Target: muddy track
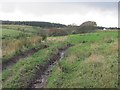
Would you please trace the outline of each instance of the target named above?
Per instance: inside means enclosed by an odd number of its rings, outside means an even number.
[[[48,47],[47,45],[42,45],[41,47],[37,48],[33,48],[24,52],[17,55],[13,57],[8,60],[6,61],[8,62],[3,62],[2,65],[2,70],[4,70],[11,66],[15,64],[20,60],[22,60],[22,59],[27,57],[30,56],[36,52],[40,50]]]
[[[33,81],[31,81],[28,87],[29,88],[44,88],[47,83],[48,76],[49,76],[52,70],[53,66],[59,63],[58,61],[59,61],[63,58],[64,58],[65,51],[70,47],[72,46],[70,45],[68,45],[63,48],[58,49],[57,53],[54,54],[54,56],[53,54],[49,60],[47,60],[47,61],[44,65],[40,66],[39,67],[39,68],[36,72],[36,76],[35,76]]]

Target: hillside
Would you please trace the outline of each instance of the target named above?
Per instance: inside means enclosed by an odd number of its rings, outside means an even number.
[[[112,31],[114,30],[106,31],[101,31],[101,30],[94,32],[90,33],[72,34],[67,35],[63,36],[51,36],[46,38],[46,40],[42,40],[42,36],[38,34],[36,34],[38,30],[36,26],[36,28],[34,28],[30,26],[25,27],[25,26],[20,27],[18,26],[5,25],[3,29],[2,30],[2,37],[3,45],[2,49],[3,53],[3,57],[2,61],[3,65],[3,70],[1,74],[3,83],[2,82],[3,88],[59,88],[114,88],[118,87],[118,53],[118,31]],[[26,30],[21,31],[22,29],[18,30],[18,27],[20,28],[24,28]]]

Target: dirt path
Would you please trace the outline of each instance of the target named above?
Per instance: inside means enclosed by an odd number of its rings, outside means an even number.
[[[20,60],[21,60],[26,57],[30,56],[41,49],[47,48],[49,46],[46,45],[44,45],[40,47],[36,49],[37,48],[33,48],[27,51],[25,51],[25,52],[15,56],[11,58],[6,62],[2,63],[2,69],[1,70],[7,69],[8,67],[12,66],[18,62]]]
[[[31,85],[30,83],[29,88],[45,88],[45,85],[46,87],[48,77],[51,73],[53,66],[59,63],[59,61],[63,59],[64,57],[65,51],[72,45],[69,45],[63,48],[60,48],[57,53],[52,56],[44,66],[40,67],[41,68],[37,71],[35,80],[31,82]]]

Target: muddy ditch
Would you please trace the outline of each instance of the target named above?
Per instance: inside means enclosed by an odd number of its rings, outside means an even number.
[[[73,45],[68,44],[68,45],[62,48],[59,48],[57,52],[53,55],[51,57],[48,61],[47,59],[47,62],[43,65],[42,66],[40,65],[38,70],[36,71],[36,75],[32,81],[30,83],[28,87],[29,88],[45,88],[45,87],[47,83],[48,76],[51,74],[53,66],[59,63],[59,61],[63,58],[64,58],[65,51],[70,47]]]
[[[42,45],[41,47],[37,48],[33,48],[24,52],[17,55],[16,55],[8,60],[6,61],[8,62],[2,62],[2,69],[0,70],[4,70],[11,66],[12,66],[18,62],[19,60],[23,60],[22,59],[32,55],[36,52],[42,49],[50,47],[47,45]]]

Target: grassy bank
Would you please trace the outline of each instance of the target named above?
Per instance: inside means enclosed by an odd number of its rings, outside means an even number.
[[[40,66],[44,65],[50,57],[58,51],[58,47],[59,48],[63,47],[67,45],[67,43],[64,43],[64,42],[60,44],[58,43],[51,44],[53,45],[45,49],[43,49],[33,54],[33,55],[22,60],[21,60],[9,69],[3,71],[2,75],[3,85],[2,83],[3,87],[4,88],[22,88],[20,87],[24,88],[28,87],[28,86],[30,83],[31,82],[35,79],[36,73]]]
[[[38,36],[31,33],[27,33],[11,29],[2,29],[2,48],[3,62],[5,62],[11,58],[16,55],[32,48],[37,47],[40,45],[42,39],[41,36]]]
[[[79,34],[64,36],[54,37],[50,37],[48,38],[46,44],[50,46],[49,47],[45,49],[43,49],[26,58],[22,60],[21,60],[12,67],[8,69],[3,71],[2,76],[3,84],[3,88],[24,88],[28,86],[31,81],[33,81],[36,75],[36,71],[38,70],[40,65],[44,65],[49,58],[58,51],[58,48],[66,46],[68,44],[72,44],[73,46],[68,49],[65,54],[65,57],[56,65],[54,67],[51,75],[49,76],[47,85],[45,86],[48,88],[57,88],[55,87],[62,88],[79,88],[77,87],[84,88],[109,88],[113,88],[117,87],[118,79],[118,42],[117,37],[118,39],[118,35],[117,31],[99,31],[101,32],[83,34]]]
[[[55,66],[48,80],[48,84],[45,86],[48,88],[113,88],[118,87],[118,41],[117,39],[118,33],[114,31],[115,32],[111,32],[111,31],[109,32],[100,32],[88,34],[80,35],[75,35],[69,36],[69,42],[73,44],[74,44],[74,46],[68,49],[66,53],[65,57],[59,64]]]

